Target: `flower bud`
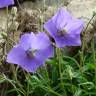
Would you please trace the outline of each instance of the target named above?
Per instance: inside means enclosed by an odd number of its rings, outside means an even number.
[[[95,16],[96,14],[96,6],[93,10],[93,16]]]
[[[12,15],[15,16],[16,16],[17,12],[17,7],[12,7],[11,12]]]

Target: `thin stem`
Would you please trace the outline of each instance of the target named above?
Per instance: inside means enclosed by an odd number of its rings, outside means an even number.
[[[61,51],[59,47],[58,52],[58,57],[59,69],[60,78],[62,87],[64,88],[64,85],[62,79],[62,71],[61,58]]]
[[[91,19],[89,21],[85,29],[85,34],[91,22],[95,16],[94,14]]]
[[[96,83],[96,66],[95,53],[95,49],[94,42],[95,44],[94,39],[94,32],[92,35],[92,40],[91,45],[92,51],[93,63],[95,67],[94,70],[95,68],[95,85]]]
[[[61,55],[62,57],[61,50],[60,48],[57,48],[57,56],[59,67],[60,80],[61,86],[64,92],[64,96],[67,96],[65,89],[64,91],[64,86],[62,74],[62,65],[61,60],[62,62],[62,58]]]
[[[82,47],[81,51],[82,49],[81,54],[81,65],[85,64],[84,63],[84,53],[85,47],[87,47],[86,34],[88,33],[86,33],[89,26],[91,22],[95,16],[94,14],[92,17],[93,18],[91,18],[86,26],[85,30],[84,31],[82,43]]]
[[[9,39],[7,38],[9,37],[8,32],[8,7],[7,5],[6,10],[7,19],[6,24],[6,30],[7,36],[4,48],[4,55],[6,55],[9,47],[8,46]]]
[[[20,4],[18,0],[17,1],[17,2],[19,6],[19,7],[22,11],[23,9]]]
[[[45,63],[45,68],[46,76],[48,80],[48,84],[50,85],[50,80],[49,75],[46,64]]]
[[[89,26],[94,17],[94,16],[93,14],[92,18],[91,18],[86,26],[86,27],[84,31],[83,38],[82,47],[82,51],[84,51],[86,42],[86,33]]]
[[[9,11],[8,10],[8,5],[6,8],[7,20],[6,27],[7,33],[8,31],[8,15]]]
[[[30,82],[27,82],[27,90],[26,95],[29,96],[29,91],[30,93],[29,86],[30,88],[29,83]],[[28,77],[25,79],[29,78],[30,74],[29,76],[30,73],[27,75]]]

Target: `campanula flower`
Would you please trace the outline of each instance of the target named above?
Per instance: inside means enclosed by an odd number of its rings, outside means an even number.
[[[19,44],[18,44],[14,47],[12,49],[8,54],[7,57],[7,62],[19,65],[21,67],[27,71],[28,72],[32,72],[34,73],[37,69],[39,67],[43,66],[45,61],[47,61],[45,60],[53,56],[53,51],[54,53],[53,46],[52,47],[51,43],[48,37],[44,32],[40,32],[39,34],[35,34],[31,32],[31,33],[23,35],[21,37]]]
[[[83,28],[84,23],[83,22],[81,19],[77,19],[72,16],[71,15],[68,11],[63,8],[60,8],[52,18],[47,21],[44,25],[44,27],[49,33],[52,38],[53,36],[54,41],[55,39],[56,45],[56,46],[60,48],[66,46],[79,46],[81,45],[80,34]]]
[[[13,5],[14,4],[14,0],[0,0],[0,8],[6,7],[10,5]]]

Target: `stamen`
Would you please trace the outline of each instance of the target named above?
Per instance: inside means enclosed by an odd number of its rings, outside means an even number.
[[[62,36],[68,32],[64,29],[57,32],[58,37],[59,36]]]
[[[35,49],[28,49],[26,52],[26,53],[29,58],[33,58],[34,57],[37,50]]]

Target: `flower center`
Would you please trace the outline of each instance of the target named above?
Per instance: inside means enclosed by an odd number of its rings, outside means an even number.
[[[26,52],[26,53],[29,58],[33,58],[34,57],[37,50],[35,49],[28,49]]]
[[[57,33],[58,36],[62,36],[66,34],[67,33],[66,29],[62,29],[64,30],[58,30]]]

